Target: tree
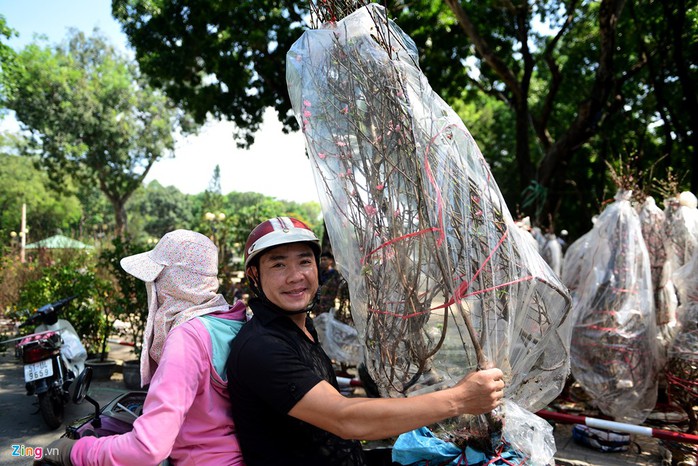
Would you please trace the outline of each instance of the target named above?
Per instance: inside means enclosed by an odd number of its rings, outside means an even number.
[[[27,223],[30,241],[39,240],[55,234],[58,229],[66,230],[77,227],[82,217],[82,209],[79,201],[75,196],[58,194],[50,188],[47,174],[33,167],[32,159],[0,152],[0,244],[8,244],[11,231],[20,232],[21,213],[22,203],[27,206]]]
[[[142,79],[136,66],[117,52],[97,30],[90,38],[73,29],[64,43],[54,48],[33,43],[18,53],[16,70],[11,73],[12,90],[7,101],[7,106],[14,111],[23,128],[31,133],[33,143],[42,164],[56,187],[63,187],[67,174],[82,185],[96,184],[111,203],[115,214],[115,234],[122,235],[127,225],[126,202],[134,191],[139,187],[155,161],[172,153],[174,146],[174,132],[179,129],[185,131],[190,130],[186,117],[160,92],[153,89]]]
[[[112,14],[122,25],[123,30],[136,50],[136,57],[143,72],[150,76],[153,85],[162,89],[192,115],[198,123],[204,123],[209,115],[219,119],[227,116],[238,128],[235,135],[239,145],[245,148],[253,143],[255,133],[261,125],[264,110],[268,107],[276,108],[286,131],[298,129],[287,96],[284,64],[286,51],[301,33],[307,11],[303,2],[282,3],[274,0],[249,1],[227,0],[212,1],[206,0],[164,1],[136,0],[112,0]]]
[[[153,238],[159,238],[171,231],[182,228],[189,229],[194,227],[193,208],[190,198],[173,186],[164,187],[155,180],[136,191],[127,204],[127,210],[131,218],[138,219],[129,223],[130,237],[137,237],[142,232]]]
[[[9,89],[7,83],[3,77],[8,71],[14,68],[16,57],[16,52],[8,45],[4,43],[4,39],[9,39],[18,33],[7,25],[5,17],[0,14],[0,97],[0,102],[4,102],[4,96],[8,93],[11,87]],[[0,108],[0,112],[2,112],[2,108]]]
[[[670,153],[659,168],[687,164],[695,151],[696,67],[687,66],[689,56],[695,56],[697,23],[692,20],[697,0],[640,3],[633,0],[603,0],[599,2],[525,0],[514,3],[495,1],[418,0],[387,2],[387,9],[404,31],[414,39],[420,52],[420,63],[433,88],[451,105],[495,111],[485,132],[473,133],[492,167],[509,204],[537,217],[538,223],[546,223],[562,212],[580,227],[579,209],[592,214],[609,184],[604,162],[638,151],[647,165]],[[113,0],[113,14],[121,21],[145,72],[173,98],[203,115],[210,111],[215,117],[229,117],[237,123],[243,143],[249,144],[260,123],[256,117],[265,105],[274,106],[288,131],[298,129],[290,116],[284,77],[285,53],[300,34],[307,16],[307,2],[287,2],[285,8],[270,0],[244,2],[185,0],[179,1]],[[240,64],[236,74],[223,72],[230,63]],[[462,118],[470,125],[475,116],[466,112]],[[241,116],[233,102],[240,102]]]

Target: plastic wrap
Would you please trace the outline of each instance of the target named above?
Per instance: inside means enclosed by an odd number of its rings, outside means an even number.
[[[563,260],[562,246],[558,240],[555,234],[550,233],[545,235],[545,243],[541,253],[541,255],[555,273],[559,276],[561,275]]]
[[[683,193],[676,199],[667,200],[665,215],[667,243],[665,245],[667,259],[672,261],[674,268],[672,272],[684,265],[692,256],[698,245],[698,210],[692,201],[691,197],[692,193]]]
[[[689,192],[684,192],[679,195],[665,200],[665,211],[664,249],[666,255],[662,270],[659,288],[657,292],[657,311],[661,324],[660,329],[661,341],[666,349],[670,345],[676,335],[677,319],[676,315],[679,302],[676,286],[673,281],[673,276],[675,272],[689,261],[698,245],[698,213],[695,196]]]
[[[565,286],[567,286],[571,296],[574,310],[579,299],[578,290],[583,280],[582,274],[586,264],[592,260],[590,256],[590,240],[593,236],[591,231],[585,234],[572,243],[568,248],[564,256],[561,279]]]
[[[568,373],[569,326],[566,322],[570,304],[568,293],[554,273],[518,231],[486,163],[468,130],[454,111],[433,92],[418,66],[417,50],[412,40],[389,20],[383,7],[372,3],[336,23],[305,32],[287,54],[287,79],[292,105],[302,127],[322,206],[324,218],[341,273],[349,282],[353,320],[364,348],[367,369],[383,396],[402,396],[449,386],[480,365],[490,363],[504,370],[507,382],[506,397],[528,410],[541,409],[561,392]],[[458,420],[458,426],[468,425],[469,419]]]
[[[665,219],[664,212],[657,206],[653,197],[648,196],[645,200],[640,209],[639,214],[642,236],[647,247],[650,263],[652,283],[655,293],[659,290],[661,281],[661,274],[664,263],[666,259],[666,252],[664,248],[665,234]],[[658,324],[662,324],[668,321],[665,316],[658,312],[657,317]]]
[[[575,253],[580,257],[575,287],[574,322],[571,350],[572,373],[602,412],[620,422],[641,423],[653,409],[656,401],[659,354],[656,338],[656,321],[653,309],[653,297],[648,253],[643,239],[638,215],[629,203],[631,191],[621,191],[616,195],[615,202],[606,207]]]
[[[554,465],[554,455],[556,451],[552,433],[553,428],[547,421],[509,402],[503,404],[506,421],[501,437],[495,442],[494,450],[498,452],[495,457],[488,456],[477,450],[469,447],[463,449],[450,442],[437,438],[428,428],[422,428],[400,435],[393,446],[392,455],[393,462],[404,465],[450,465],[454,466],[465,465],[479,466],[502,465],[529,465],[533,466]]]
[[[676,271],[673,275],[673,279],[678,291],[681,304],[676,311],[679,323],[675,337],[668,353],[668,360],[665,371],[673,399],[679,402],[689,415],[692,425],[689,431],[694,432],[697,426],[696,416],[693,407],[698,401],[698,254],[694,254],[690,261]]]
[[[340,321],[335,316],[337,310],[333,308],[329,311],[316,316],[313,320],[322,347],[329,357],[336,362],[356,366],[362,361],[362,348],[359,342],[357,332],[355,328]]]

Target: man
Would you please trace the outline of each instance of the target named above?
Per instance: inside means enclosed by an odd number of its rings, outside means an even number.
[[[328,312],[334,307],[342,285],[344,281],[342,277],[334,267],[335,263],[333,254],[329,252],[324,252],[320,255],[319,264],[319,287],[318,299],[313,309],[314,315],[319,315],[323,313]]]
[[[498,369],[482,370],[468,375],[452,388],[409,398],[392,399],[374,398],[347,398],[340,394],[331,362],[320,346],[308,312],[312,309],[318,286],[319,241],[313,232],[298,219],[279,217],[261,223],[250,233],[245,248],[246,273],[255,296],[249,303],[255,317],[246,324],[233,341],[227,368],[233,415],[245,461],[248,466],[268,465],[320,465],[343,466],[366,464],[360,444],[355,439],[371,440],[387,438],[458,415],[487,413],[501,404],[503,392],[502,372]]]

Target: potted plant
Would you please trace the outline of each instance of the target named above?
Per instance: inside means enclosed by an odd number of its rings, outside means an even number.
[[[112,297],[114,293],[114,288],[111,282],[106,279],[95,277],[93,284],[94,294],[87,300],[87,304],[98,310],[99,314],[97,330],[96,331],[98,346],[91,345],[91,352],[92,357],[87,359],[85,364],[93,369],[93,378],[100,380],[109,380],[116,370],[117,366],[115,359],[109,359],[109,349],[108,342],[113,332],[114,327],[114,323],[117,317],[112,304]]]
[[[104,250],[100,257],[102,263],[110,272],[113,278],[116,289],[111,298],[111,305],[115,318],[126,324],[122,330],[120,336],[133,343],[133,351],[134,359],[124,361],[121,369],[126,387],[130,389],[140,389],[140,360],[144,332],[148,314],[148,304],[145,284],[124,271],[120,265],[121,258],[148,250],[147,245],[137,241],[124,240],[118,237],[113,240],[113,249]]]

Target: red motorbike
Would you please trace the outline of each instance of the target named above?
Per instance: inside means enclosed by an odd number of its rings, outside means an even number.
[[[24,374],[28,396],[37,395],[39,410],[46,425],[51,429],[57,429],[64,421],[64,406],[70,401],[70,386],[83,370],[87,354],[73,326],[66,320],[58,318],[58,312],[76,297],[72,296],[43,306],[22,323],[19,328],[37,324],[34,333],[2,342],[6,343],[19,340],[15,347],[16,354],[24,365]]]

